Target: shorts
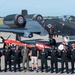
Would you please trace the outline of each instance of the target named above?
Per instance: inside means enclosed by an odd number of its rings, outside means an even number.
[[[31,63],[33,64],[35,64],[33,63],[38,64],[38,60],[36,56],[32,56],[31,59]]]

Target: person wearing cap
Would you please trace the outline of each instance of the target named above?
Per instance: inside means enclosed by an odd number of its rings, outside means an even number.
[[[58,72],[58,56],[57,58],[58,54],[57,48],[56,50],[54,45],[52,45],[52,49],[48,51],[50,52],[49,53],[51,56],[51,73],[53,73],[53,69],[55,65],[55,70],[57,74]]]
[[[75,56],[75,44],[73,42],[71,52],[71,73],[74,73],[74,68]]]
[[[14,62],[14,72],[16,72],[16,64],[18,64],[18,71],[20,71],[20,63],[21,51],[19,49],[19,45],[16,45],[16,49],[14,50],[13,50]]]
[[[21,54],[23,58],[22,65],[24,73],[25,72],[28,71],[29,71],[29,58],[28,54],[29,56],[29,51],[26,45],[26,43],[24,47],[21,51]],[[25,67],[25,61],[26,63],[26,70],[24,71]]]
[[[11,72],[11,57],[12,53],[11,48],[10,50],[8,45],[6,45],[5,47],[5,51],[4,49],[3,53],[5,56],[5,73],[7,70],[7,63],[9,63],[9,69]]]
[[[38,63],[39,51],[36,46],[36,44],[34,44],[30,52],[32,54],[30,55],[32,66],[32,70],[30,71],[34,71],[34,62],[36,65],[36,72],[38,72]]]
[[[41,72],[43,72],[44,66],[45,64],[45,71],[47,72],[48,67],[47,62],[48,52],[46,51],[44,47],[43,46],[41,53],[40,51],[41,63]]]
[[[64,62],[66,66],[66,72],[69,73],[68,68],[68,50],[66,45],[62,46],[65,48],[61,51],[61,73],[64,73]]]

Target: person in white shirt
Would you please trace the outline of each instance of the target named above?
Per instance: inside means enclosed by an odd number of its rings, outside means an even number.
[[[65,48],[62,46],[65,46],[63,45],[67,43],[64,41],[58,46],[58,50],[63,50]]]

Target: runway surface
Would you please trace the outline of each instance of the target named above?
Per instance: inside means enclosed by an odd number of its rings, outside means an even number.
[[[54,71],[54,73],[50,73],[50,65],[51,67],[50,62],[50,57],[47,58],[49,58],[48,61],[48,68],[49,72],[45,73],[46,72],[41,73],[40,68],[40,58],[38,61],[39,68],[39,72],[37,74],[36,71],[32,72],[31,71],[27,72],[21,72],[23,71],[20,72],[16,71],[18,72],[14,72],[12,68],[12,72],[9,71],[9,70],[6,72],[4,72],[4,56],[2,56],[1,58],[2,62],[1,60],[1,66],[2,72],[0,72],[0,75],[60,75],[60,71],[61,67],[60,58],[58,64],[59,69],[59,73],[56,74]],[[34,37],[32,38],[23,38],[22,36],[22,40],[29,41],[27,40],[36,41],[43,41],[48,43],[48,36],[49,35],[45,36],[34,35]],[[15,35],[11,33],[5,33],[1,32],[0,35],[4,37],[5,38],[6,38],[11,34],[10,40],[11,39],[15,39]],[[61,42],[62,40],[61,36],[60,36],[57,38],[56,39],[57,42]],[[71,69],[71,63],[69,61],[69,72]],[[67,75],[67,73],[63,73],[62,75]],[[30,68],[31,66],[31,62],[29,62]],[[22,63],[21,66],[22,68]],[[71,74],[70,72],[69,75]],[[1,47],[1,46],[0,45],[0,47]],[[13,69],[13,66],[12,67]],[[74,72],[74,74],[75,74],[75,73]]]

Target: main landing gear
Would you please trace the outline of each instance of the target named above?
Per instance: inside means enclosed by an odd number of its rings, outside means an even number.
[[[56,45],[56,41],[51,34],[50,36],[49,34],[49,39],[50,45]]]

